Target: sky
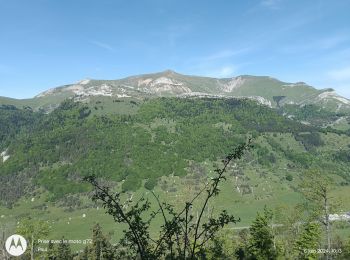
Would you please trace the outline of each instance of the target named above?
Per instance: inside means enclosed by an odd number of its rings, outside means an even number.
[[[231,77],[241,75],[266,75],[288,82],[303,81],[317,88],[333,88],[341,95],[350,98],[350,1],[345,0],[176,0],[5,0],[0,0],[0,96],[19,98],[30,98],[50,88],[79,81],[86,78],[99,79],[116,79],[128,76],[163,71],[169,69],[184,74],[218,77]]]

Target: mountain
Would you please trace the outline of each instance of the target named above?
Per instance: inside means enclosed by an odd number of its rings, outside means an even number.
[[[19,100],[4,98],[0,98],[0,104],[20,106],[29,106],[36,110],[41,109],[50,111],[67,98],[73,97],[77,100],[87,102],[95,99],[92,97],[104,97],[116,99],[131,98],[140,99],[158,97],[162,96],[167,97],[204,97],[248,97],[271,107],[282,106],[288,104],[293,104],[299,106],[313,104],[330,111],[335,112],[350,112],[350,100],[339,95],[331,88],[319,90],[302,82],[292,83],[288,83],[266,76],[253,76],[245,75],[229,78],[215,78],[195,76],[183,75],[170,70],[162,72],[128,77],[123,79],[113,80],[100,80],[86,79],[73,84],[66,85],[50,89],[38,95],[31,99]]]
[[[20,100],[1,98],[0,110],[0,226],[16,227],[17,223],[25,218],[48,220],[52,229],[51,239],[59,239],[68,234],[74,239],[88,237],[90,233],[89,227],[98,221],[105,229],[114,231],[113,241],[117,240],[123,228],[106,215],[100,204],[90,201],[91,187],[81,179],[92,174],[113,190],[122,192],[123,199],[138,199],[142,197],[152,200],[151,189],[159,196],[161,201],[171,201],[176,209],[203,188],[208,181],[214,177],[213,167],[238,144],[245,142],[248,136],[253,137],[254,147],[239,161],[228,168],[227,181],[220,188],[220,195],[212,202],[214,215],[222,209],[241,217],[240,227],[250,226],[258,211],[267,205],[274,208],[285,205],[293,207],[302,201],[298,187],[305,171],[315,168],[334,178],[334,191],[330,194],[337,200],[348,198],[350,183],[350,121],[348,116],[322,109],[314,105],[299,105],[287,104],[288,100],[301,94],[297,92],[285,94],[279,81],[266,77],[240,76],[234,88],[229,83],[234,79],[216,79],[181,75],[170,71],[162,73],[131,77],[114,81],[87,80],[47,91],[32,99]],[[249,99],[239,98],[215,98],[213,97],[252,96],[253,91],[266,96],[254,99],[271,102],[271,106],[281,106],[276,109]],[[326,93],[299,83],[287,89],[313,93]],[[338,120],[342,128],[322,127]],[[350,200],[344,199],[343,211],[350,210]],[[201,96],[205,98],[174,98],[174,96]],[[27,106],[48,112],[36,111]],[[340,231],[349,232],[348,228]]]

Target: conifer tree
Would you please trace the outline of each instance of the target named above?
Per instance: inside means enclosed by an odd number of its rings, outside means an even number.
[[[325,232],[325,236],[327,251],[330,252],[331,250],[331,222],[329,216],[334,209],[340,206],[333,199],[330,195],[330,193],[333,183],[333,181],[326,173],[316,169],[312,169],[304,173],[303,178],[301,186],[300,184],[301,191],[307,202],[307,206],[310,210],[311,216],[311,220],[317,220],[324,226]],[[326,254],[326,258],[329,259],[331,258],[331,254]]]
[[[277,258],[277,251],[274,244],[274,237],[271,223],[273,216],[272,212],[265,207],[263,214],[258,213],[256,218],[253,222],[250,228],[250,238],[248,243],[248,247],[247,251],[251,259],[263,260],[267,259],[269,260]]]
[[[64,236],[62,239],[62,244],[61,242],[58,246],[57,253],[57,260],[71,260],[73,259],[73,255],[71,251],[70,245],[67,243],[65,241]]]
[[[48,245],[47,254],[47,259],[50,260],[56,260],[56,257],[57,253],[55,245],[50,241]]]
[[[92,248],[92,259],[96,259],[97,260],[101,259],[102,251],[104,240],[103,234],[102,234],[100,225],[98,224],[96,224],[93,229],[93,233]]]
[[[321,232],[320,227],[318,223],[307,223],[305,226],[304,230],[300,235],[295,244],[295,247],[298,255],[298,259],[304,260],[302,259],[309,260],[316,259],[318,258],[317,249],[319,248],[319,244],[321,236]]]
[[[350,237],[349,237],[342,247],[343,248],[337,249],[339,250],[338,253],[338,259],[345,260],[350,259]]]
[[[74,259],[77,260],[89,260],[90,252],[89,250],[91,249],[87,246],[86,246],[83,251],[84,252],[82,252]]]
[[[112,246],[108,240],[102,232],[102,230],[99,224],[96,224],[93,229],[92,249],[91,252],[90,259],[99,260],[106,259],[112,259],[114,255],[114,251]]]
[[[92,244],[85,247],[84,250],[78,257],[79,260],[101,260],[116,259],[116,251],[109,241],[109,239],[102,233],[102,229],[100,225],[96,224],[93,228],[92,240]]]

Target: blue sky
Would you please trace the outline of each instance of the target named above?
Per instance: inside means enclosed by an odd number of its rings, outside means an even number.
[[[0,95],[18,98],[31,97],[49,88],[78,81],[84,78],[107,79],[116,79],[131,75],[172,69],[180,73],[221,77],[229,77],[244,74],[272,76],[287,82],[304,81],[318,88],[334,87],[340,94],[350,98],[350,1],[346,0],[215,0],[130,0],[126,1],[112,0],[0,0]]]

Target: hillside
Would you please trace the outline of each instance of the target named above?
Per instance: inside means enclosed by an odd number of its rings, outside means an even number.
[[[251,225],[258,210],[262,211],[265,205],[277,210],[282,208],[290,210],[303,203],[299,187],[305,172],[315,169],[330,177],[334,182],[331,192],[331,197],[342,203],[335,213],[350,212],[349,186],[350,182],[350,127],[349,112],[338,108],[340,96],[331,96],[336,105],[332,107],[320,101],[319,95],[331,92],[316,90],[302,83],[287,87],[283,82],[267,77],[242,76],[232,79],[215,79],[181,75],[171,71],[161,73],[137,76],[115,81],[87,80],[47,91],[32,99],[20,100],[0,98],[0,226],[12,231],[25,218],[42,219],[51,227],[50,238],[61,239],[63,235],[75,240],[89,237],[91,228],[97,221],[108,231],[113,242],[119,239],[124,227],[116,224],[105,213],[100,204],[91,201],[91,186],[82,181],[83,177],[93,174],[114,191],[121,192],[122,199],[135,201],[142,197],[152,200],[151,189],[164,201],[171,201],[177,210],[204,186],[214,175],[214,166],[234,147],[252,136],[254,146],[242,159],[229,167],[227,173],[227,181],[220,186],[220,194],[209,207],[214,213],[224,210],[241,218],[239,224],[228,226],[229,230],[239,230]],[[333,232],[345,237],[350,233],[348,224],[339,227],[335,226]],[[160,221],[156,220],[151,232],[158,230]]]
[[[312,104],[324,109],[334,112],[350,112],[350,101],[347,99],[336,94],[333,89],[328,89],[318,90],[302,82],[292,83],[288,83],[266,76],[254,76],[244,75],[231,78],[214,78],[184,75],[175,72],[170,70],[158,73],[141,75],[128,77],[123,79],[113,80],[99,80],[87,79],[76,83],[54,88],[39,94],[31,99],[21,100],[17,100],[5,98],[0,98],[0,105],[29,106],[36,110],[43,109],[46,111],[51,111],[61,102],[69,97],[73,97],[79,101],[88,102],[95,97],[104,97],[113,99],[134,98],[139,99],[159,97],[173,97],[177,96],[184,97],[194,96],[201,97],[205,96],[228,97],[245,97],[254,99],[261,103],[272,107],[281,106],[288,104],[292,104],[300,106]]]
[[[80,180],[84,176],[94,174],[116,189],[123,191],[126,197],[138,197],[148,194],[148,190],[153,189],[164,199],[174,201],[175,206],[181,205],[183,195],[190,198],[213,174],[213,164],[237,144],[245,141],[248,135],[254,137],[254,149],[240,162],[230,168],[227,183],[222,186],[222,194],[216,201],[219,209],[225,209],[242,217],[242,225],[248,225],[258,211],[266,204],[276,207],[280,205],[295,205],[301,201],[297,186],[304,171],[313,168],[321,169],[334,178],[337,188],[332,195],[344,199],[343,211],[350,208],[348,197],[350,178],[349,174],[350,132],[308,125],[286,117],[277,110],[248,99],[192,98],[157,98],[146,100],[120,100],[109,105],[127,108],[122,114],[104,113],[102,96],[100,101],[95,101],[91,107],[86,104],[67,100],[51,113],[47,114],[6,106],[0,107],[1,125],[8,124],[2,130],[4,134],[1,142],[0,177],[1,224],[8,225],[26,216],[36,217],[50,221],[55,237],[73,232],[81,237],[90,233],[87,229],[80,228],[82,224],[91,226],[95,221],[103,219],[103,225],[120,231],[104,214],[98,205],[91,203],[89,199],[90,186]],[[305,112],[298,110],[301,119]],[[82,215],[90,216],[83,220]]]

